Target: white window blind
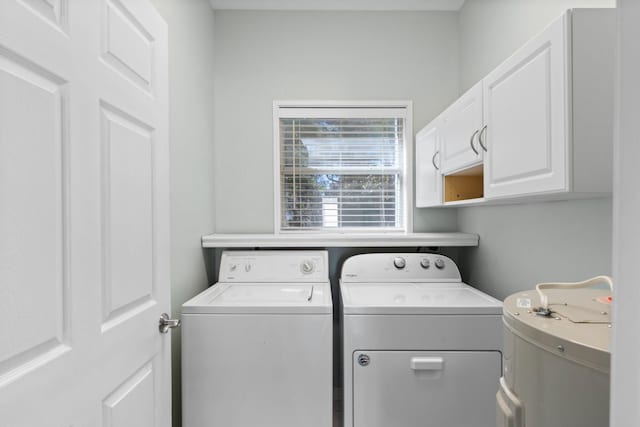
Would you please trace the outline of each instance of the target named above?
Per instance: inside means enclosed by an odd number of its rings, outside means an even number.
[[[388,109],[365,108],[349,109],[340,108],[298,109],[293,108],[278,116],[279,158],[279,180],[280,230],[323,230],[366,229],[404,230],[406,226],[405,219],[406,185],[405,156],[406,144],[405,140],[406,108]]]

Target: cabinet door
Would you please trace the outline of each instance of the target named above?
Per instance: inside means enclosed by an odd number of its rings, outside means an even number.
[[[482,163],[483,151],[478,142],[479,132],[483,125],[482,98],[482,81],[473,87],[463,95],[443,113],[442,144],[442,173],[446,174]]]
[[[354,427],[446,427],[496,427],[496,398],[501,372],[501,356],[500,352],[466,351],[421,352],[417,351],[356,351],[353,357],[353,405]]]
[[[485,194],[486,198],[564,191],[568,190],[569,117],[570,112],[567,77],[570,69],[567,40],[569,20],[566,13],[499,66],[484,79],[484,117],[487,128],[482,134],[482,141],[488,150],[485,156]]]
[[[416,179],[415,183],[416,199],[416,207],[426,207],[440,205],[442,204],[442,177],[439,164],[441,156],[439,150],[439,121],[435,120],[416,135]]]

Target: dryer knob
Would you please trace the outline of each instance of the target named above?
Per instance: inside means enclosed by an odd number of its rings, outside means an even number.
[[[425,269],[428,269],[430,266],[430,262],[428,258],[423,258],[420,262],[421,267]]]
[[[445,265],[445,263],[443,259],[439,258],[437,260],[436,258],[434,265],[435,263],[436,268],[440,269],[444,269]]]
[[[402,269],[405,268],[406,264],[406,262],[404,258],[400,257],[396,257],[393,261],[394,266],[398,269]]]
[[[358,357],[358,361],[359,365],[364,367],[368,366],[370,362],[370,358],[368,355],[364,354],[360,354]]]

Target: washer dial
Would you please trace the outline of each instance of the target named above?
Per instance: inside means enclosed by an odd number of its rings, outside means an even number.
[[[313,273],[315,269],[315,265],[313,261],[309,260],[304,260],[300,265],[300,269],[303,274],[309,274]]]

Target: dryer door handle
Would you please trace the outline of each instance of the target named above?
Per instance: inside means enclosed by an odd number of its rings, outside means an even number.
[[[412,357],[410,364],[412,370],[428,370],[432,371],[437,370],[444,370],[444,361],[442,357]]]

